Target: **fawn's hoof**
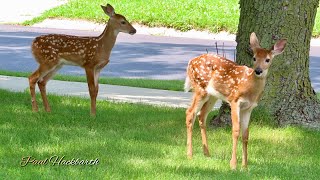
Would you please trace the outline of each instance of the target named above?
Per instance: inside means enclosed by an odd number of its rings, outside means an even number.
[[[247,170],[248,169],[247,164],[242,164],[242,170]]]
[[[208,157],[212,157],[211,156],[209,152],[204,152],[204,156]]]
[[[38,112],[38,107],[34,107],[36,108],[32,108],[33,113],[34,112]]]
[[[231,160],[230,162],[230,166],[231,170],[236,170],[236,166],[238,166],[235,164],[237,163]]]

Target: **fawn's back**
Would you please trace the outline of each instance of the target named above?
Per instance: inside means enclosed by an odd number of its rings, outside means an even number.
[[[100,40],[96,37],[82,37],[66,35],[50,34],[49,35],[45,35],[35,38],[32,44],[32,52],[36,59],[40,64],[57,63],[54,61],[61,61],[61,63],[72,65],[83,66],[89,63],[95,63],[95,57],[98,53],[97,52],[99,44],[98,41]]]

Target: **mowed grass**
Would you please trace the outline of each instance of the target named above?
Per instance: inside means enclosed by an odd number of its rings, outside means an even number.
[[[229,127],[216,129],[208,128],[208,140],[212,157],[208,158],[202,155],[201,137],[199,128],[196,122],[194,129],[193,143],[194,156],[192,160],[187,160],[186,153],[185,109],[161,107],[154,107],[140,104],[118,103],[103,101],[97,101],[97,118],[89,117],[89,100],[85,99],[69,97],[49,96],[52,109],[52,113],[45,113],[41,104],[39,113],[31,113],[30,97],[28,93],[16,93],[0,90],[0,155],[2,159],[0,165],[0,178],[5,179],[33,179],[39,177],[46,179],[74,179],[78,178],[85,179],[295,179],[299,178],[310,179],[317,179],[320,175],[320,132],[297,127],[276,128],[268,117],[263,111],[258,109],[254,111],[250,128],[249,149],[249,170],[230,171],[229,166],[229,161],[231,157],[231,131]],[[76,159],[99,159],[100,163],[95,166],[70,166],[34,165],[30,164],[25,167],[20,167],[21,157],[31,156],[39,160],[49,158],[55,155],[60,157],[65,156],[65,160]],[[241,143],[238,145],[238,165],[241,166]],[[216,113],[214,111],[209,117]]]
[[[116,85],[134,87],[147,88],[164,90],[179,91],[183,91],[184,81],[182,80],[166,80],[144,79],[140,79],[122,78],[118,78],[106,77],[100,76],[99,83],[102,84]],[[58,80],[66,81],[81,82],[87,82],[86,77],[84,76],[76,76],[60,74],[58,74],[53,77],[53,79]],[[19,77],[27,77],[31,75],[31,72],[19,72],[0,70],[0,75],[14,76]]]
[[[126,16],[129,21],[146,25],[151,27],[160,26],[174,28],[178,30],[186,31],[191,29],[202,30],[208,30],[215,33],[221,31],[225,31],[236,34],[239,21],[240,12],[239,7],[238,0],[187,0],[165,0],[150,0],[138,1],[124,0],[120,1],[116,0],[93,0],[89,1],[85,0],[70,0],[68,3],[59,7],[51,9],[33,20],[24,22],[25,25],[33,24],[42,21],[47,18],[58,18],[81,19],[88,20],[101,23],[105,23],[107,18],[99,6],[109,3],[114,7],[117,12]],[[320,8],[318,8],[313,34],[315,36],[320,36]]]
[[[146,25],[151,27],[158,26],[162,26],[169,27],[184,31],[192,29],[196,29],[200,30],[205,29],[209,30],[213,32],[218,32],[223,30],[232,32],[236,32],[238,23],[239,9],[238,0],[229,0],[225,1],[217,0],[178,0],[180,1],[172,0],[148,0],[140,1],[124,0],[120,1],[116,0],[93,0],[89,1],[85,0],[71,0],[66,4],[48,11],[41,16],[31,21],[26,22],[23,24],[32,24],[43,20],[46,18],[61,18],[82,19],[89,20],[105,24],[107,17],[103,12],[100,5],[105,5],[108,3],[114,7],[116,12],[122,14],[130,21]]]

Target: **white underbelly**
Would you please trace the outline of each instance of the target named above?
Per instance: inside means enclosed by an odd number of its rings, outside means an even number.
[[[224,101],[228,103],[229,103],[229,100],[228,102],[227,97],[222,94],[215,89],[211,86],[208,85],[206,89],[206,90],[208,94]]]
[[[228,103],[230,102],[228,101],[226,96],[225,96],[214,88],[212,79],[211,79],[208,84],[206,89],[205,89],[208,94],[224,101]]]
[[[60,61],[61,64],[66,65],[76,66],[80,66],[82,64],[78,64],[72,61],[69,61],[65,59],[61,58]]]

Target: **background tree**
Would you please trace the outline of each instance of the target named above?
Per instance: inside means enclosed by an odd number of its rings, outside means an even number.
[[[252,65],[252,56],[248,50],[249,46],[249,37],[251,32],[255,32],[259,39],[262,47],[268,48],[279,39],[286,38],[288,42],[284,53],[275,58],[268,74],[267,82],[264,93],[259,105],[264,107],[266,111],[272,115],[279,125],[297,124],[302,125],[319,127],[320,123],[320,104],[312,87],[309,75],[309,60],[310,42],[319,0],[278,0],[280,1],[268,0],[264,1],[258,0],[240,0],[240,17],[236,39],[237,45],[237,50],[236,61],[240,64]],[[229,109],[228,104],[223,104],[217,117],[213,118],[213,124],[230,122]]]

